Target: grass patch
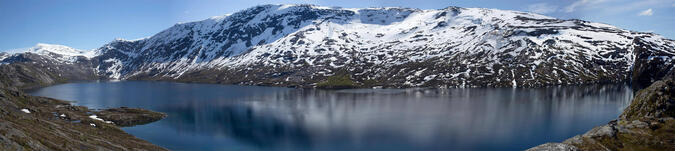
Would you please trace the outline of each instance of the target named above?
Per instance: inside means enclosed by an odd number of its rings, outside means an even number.
[[[318,83],[317,84],[317,88],[326,89],[343,89],[356,88],[357,86],[357,84],[352,80],[351,79],[349,75],[345,74],[341,74],[339,75],[335,75],[328,77],[327,78],[325,81]]]

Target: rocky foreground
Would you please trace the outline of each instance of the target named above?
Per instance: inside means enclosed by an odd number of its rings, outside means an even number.
[[[650,86],[638,92],[631,104],[618,119],[610,122],[606,125],[596,127],[584,134],[573,137],[561,143],[548,143],[529,149],[530,151],[549,150],[567,150],[571,151],[578,150],[587,150],[591,151],[600,150],[675,150],[675,81],[668,79],[655,82]]]
[[[102,110],[91,110],[82,106],[72,106],[69,102],[41,97],[30,96],[18,91],[2,89],[0,89],[0,150],[81,150],[85,151],[98,150],[151,150],[153,151],[166,149],[137,138],[121,130],[118,126],[128,126],[148,123],[156,121],[167,116],[162,113],[154,112],[141,109],[121,108]]]

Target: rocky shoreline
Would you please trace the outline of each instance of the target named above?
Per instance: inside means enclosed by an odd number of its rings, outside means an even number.
[[[528,149],[529,151],[552,150],[564,150],[568,151],[585,150],[675,150],[675,67],[672,62],[658,59],[654,59],[664,55],[648,51],[653,46],[645,45],[637,45],[634,54],[636,57],[632,73],[631,82],[635,90],[640,90],[636,94],[631,103],[617,119],[609,122],[608,124],[594,128],[584,134],[573,137],[566,140],[561,143],[547,143]]]
[[[666,80],[656,81],[648,87],[637,92],[630,106],[625,109],[618,119],[612,121],[605,125],[594,128],[584,134],[575,136],[560,143],[549,143],[541,145],[528,149],[529,151],[558,150],[572,151],[581,150],[675,150],[675,82],[671,78]]]
[[[14,90],[0,89],[0,150],[154,150],[166,150],[166,149],[130,135],[119,128],[121,126],[129,126],[153,122],[165,118],[166,114],[140,109],[120,108],[101,110],[92,110],[82,106],[73,106],[68,102],[49,98],[32,96]]]

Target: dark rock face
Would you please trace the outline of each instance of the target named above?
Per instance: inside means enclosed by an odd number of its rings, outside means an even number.
[[[638,89],[644,88],[650,85],[654,82],[660,79],[668,77],[675,78],[675,70],[672,70],[675,66],[673,59],[675,59],[675,54],[656,51],[652,51],[650,50],[657,49],[656,46],[637,37],[634,42],[636,44],[634,49],[635,61],[633,69],[632,78],[632,82],[635,88]]]
[[[117,58],[120,60],[127,60],[130,56],[126,55],[137,51],[138,48],[142,46],[143,41],[138,41],[134,42],[121,40],[116,40],[98,49],[102,52],[106,52],[92,59],[92,63],[98,65],[93,67],[95,72],[96,70],[96,75],[98,75],[102,78],[115,78],[120,75],[115,75],[111,72],[114,71],[120,74],[126,74],[130,72],[130,71],[119,66],[120,62],[109,60],[104,59],[107,58]],[[113,51],[112,48],[116,48]]]
[[[77,151],[106,150],[167,150],[126,133],[114,125],[105,122],[90,118],[90,112],[94,112],[85,107],[79,106],[73,106],[68,102],[47,98],[30,96],[18,91],[0,89],[0,150],[70,150]]]

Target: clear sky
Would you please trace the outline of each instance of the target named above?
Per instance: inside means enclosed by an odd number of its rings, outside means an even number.
[[[328,6],[337,6],[351,8],[376,7],[405,7],[427,9],[438,9],[450,6],[491,8],[526,11],[533,12],[564,19],[576,18],[596,22],[606,23],[630,30],[639,31],[654,32],[675,40],[675,0],[285,0],[244,0],[240,1],[228,0],[55,0],[0,0],[0,50],[31,47],[37,43],[61,44],[80,49],[95,49],[116,38],[135,39],[151,36],[179,22],[185,22],[202,20],[212,16],[218,16],[239,11],[259,4],[303,4],[307,3]]]

